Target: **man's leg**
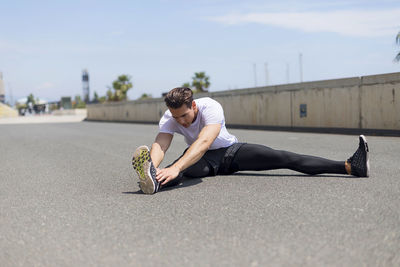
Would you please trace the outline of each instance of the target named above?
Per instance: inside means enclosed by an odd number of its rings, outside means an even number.
[[[193,165],[189,167],[182,172],[177,177],[166,184],[161,186],[163,187],[162,188],[168,187],[175,186],[179,184],[186,178],[200,178],[210,176],[212,171],[210,166],[204,158],[201,158],[200,160]],[[170,165],[166,167],[170,167],[173,163]],[[179,158],[175,161],[179,160]]]
[[[337,161],[329,160],[324,158],[298,154],[291,152],[279,150],[275,150],[266,146],[255,144],[243,144],[237,152],[231,164],[231,172],[250,170],[265,170],[280,169],[284,168],[312,175],[324,173],[347,174],[344,161]]]

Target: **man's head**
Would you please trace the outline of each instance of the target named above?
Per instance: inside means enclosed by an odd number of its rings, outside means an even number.
[[[181,125],[187,128],[195,121],[197,114],[197,107],[195,101],[193,101],[193,91],[189,88],[183,87],[179,87],[171,90],[166,96],[164,100],[167,106],[172,114],[173,118]]]
[[[193,99],[193,93],[191,89],[190,88],[182,87],[177,87],[179,88],[175,88],[168,92],[168,93],[165,97],[165,102],[168,108],[179,109],[182,105],[186,105],[189,109],[191,107]]]

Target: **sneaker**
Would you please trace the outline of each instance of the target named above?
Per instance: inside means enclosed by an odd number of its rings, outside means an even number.
[[[351,174],[355,176],[362,177],[369,177],[369,159],[368,154],[369,150],[368,145],[366,139],[364,135],[360,135],[359,138],[359,146],[357,150],[353,155],[353,156],[348,159],[347,162],[351,164]]]
[[[153,194],[157,192],[159,188],[159,183],[156,179],[156,170],[154,166],[150,157],[150,152],[147,146],[140,146],[135,150],[132,161],[133,168],[134,168],[139,178],[139,186],[143,193],[148,194]]]

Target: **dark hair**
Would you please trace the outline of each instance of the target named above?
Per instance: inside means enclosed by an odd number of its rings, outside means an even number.
[[[167,106],[167,107],[175,109],[181,108],[180,107],[185,104],[188,108],[191,108],[193,99],[193,93],[191,89],[186,87],[177,87],[168,92],[168,94],[166,95],[164,100]]]

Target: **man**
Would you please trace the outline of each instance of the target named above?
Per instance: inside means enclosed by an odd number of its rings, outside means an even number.
[[[171,90],[165,97],[165,102],[168,108],[159,122],[159,132],[150,150],[145,146],[138,147],[134,154],[132,163],[139,177],[139,185],[144,194],[152,194],[158,192],[160,188],[179,184],[184,177],[197,178],[221,174],[226,175],[239,171],[252,170],[267,170],[285,168],[311,175],[324,173],[345,174],[368,178],[369,172],[368,146],[366,139],[362,134],[359,138],[359,147],[352,157],[345,161],[335,161],[317,157],[276,150],[262,145],[255,144],[239,143],[236,137],[227,132],[222,106],[216,101],[208,97],[193,100],[193,92],[188,88],[180,87]],[[183,134],[188,147],[178,159],[170,165],[163,169],[158,169],[172,141],[174,133]]]

